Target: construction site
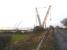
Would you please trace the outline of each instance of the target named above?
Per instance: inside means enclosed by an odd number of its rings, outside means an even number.
[[[0,50],[67,50],[67,13],[66,15],[67,11],[67,1],[65,0],[0,0]]]
[[[8,30],[10,29],[6,30],[7,29],[3,30],[1,28],[0,33],[0,50],[67,50],[67,36],[66,32],[67,34],[67,29],[59,27],[52,27],[54,26],[46,27],[46,25],[47,19],[51,9],[51,5],[49,5],[49,6],[46,13],[44,18],[42,19],[44,19],[42,23],[39,15],[38,8],[35,8],[36,14],[38,15],[36,15],[38,22],[39,25],[34,26],[33,29],[23,30],[16,28],[17,29]]]

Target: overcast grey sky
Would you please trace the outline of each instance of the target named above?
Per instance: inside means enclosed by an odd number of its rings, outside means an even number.
[[[48,17],[47,22],[47,26],[52,25],[54,26],[59,25],[61,26],[60,21],[65,18],[67,18],[67,13],[66,15],[67,11],[67,0],[0,0],[0,29],[1,29],[5,28],[3,29],[8,28],[17,28],[15,27],[22,28],[30,28],[34,27],[35,24],[36,26],[36,13],[35,9],[37,6],[39,14],[42,21],[43,23],[43,17],[44,19],[47,10],[49,6],[50,5],[51,5],[51,9],[49,14]],[[42,8],[45,7],[47,8]],[[51,22],[50,20],[51,17]]]

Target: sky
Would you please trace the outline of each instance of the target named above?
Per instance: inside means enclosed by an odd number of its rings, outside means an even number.
[[[6,29],[17,28],[21,29],[26,28],[32,28],[37,25],[38,25],[37,16],[36,17],[36,12],[35,8],[39,9],[38,10],[38,12],[40,16],[41,22],[43,22],[45,16],[48,8],[49,6],[50,4],[51,6],[51,7],[50,11],[48,15],[47,22],[46,23],[47,27],[51,25],[55,26],[59,25],[57,26],[61,26],[63,25],[59,22],[65,18],[67,18],[67,13],[66,15],[67,11],[67,0],[0,0],[0,29]]]

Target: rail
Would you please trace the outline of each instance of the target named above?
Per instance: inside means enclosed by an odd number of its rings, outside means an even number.
[[[42,38],[37,46],[35,50],[40,50],[40,48],[44,40],[46,41],[49,34],[47,30],[46,32],[43,33]]]

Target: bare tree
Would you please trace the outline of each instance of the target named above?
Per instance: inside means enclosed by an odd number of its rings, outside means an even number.
[[[67,26],[67,18],[66,18],[62,20],[61,22],[66,28]]]

